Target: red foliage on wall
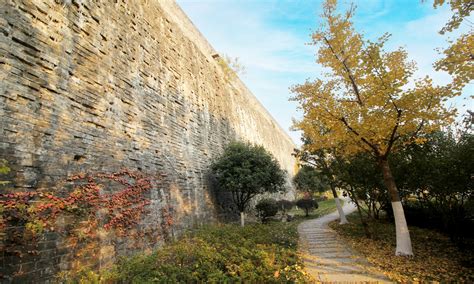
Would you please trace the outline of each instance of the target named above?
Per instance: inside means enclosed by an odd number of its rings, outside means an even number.
[[[147,211],[150,200],[147,196],[152,188],[160,185],[161,176],[157,178],[151,178],[141,173],[123,170],[115,173],[105,174],[76,175],[68,179],[67,183],[73,184],[72,191],[58,190],[53,193],[44,191],[32,192],[13,192],[0,195],[0,214],[1,250],[20,256],[25,253],[21,248],[45,232],[52,231],[68,236],[75,236],[76,243],[80,241],[94,240],[99,229],[113,232],[115,236],[123,237],[135,233],[135,236],[141,236],[134,229]],[[161,230],[166,231],[173,223],[171,213],[172,209],[168,206],[162,213],[162,219]],[[67,220],[67,224],[60,225],[58,221],[60,217]],[[118,186],[121,190],[116,190]]]

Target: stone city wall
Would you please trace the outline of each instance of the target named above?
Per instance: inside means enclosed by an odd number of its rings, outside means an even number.
[[[8,161],[11,171],[5,178],[10,181],[9,188],[14,191],[34,191],[57,188],[58,182],[79,173],[112,172],[125,168],[151,175],[166,174],[163,188],[150,194],[154,213],[146,218],[148,225],[158,224],[163,217],[157,213],[164,203],[161,199],[167,194],[174,209],[174,232],[216,219],[217,213],[207,176],[209,163],[222,152],[224,146],[232,140],[245,140],[265,146],[289,173],[293,174],[295,161],[291,154],[294,147],[293,142],[239,79],[222,68],[216,53],[175,2],[167,0],[108,1],[76,0],[0,0],[0,158]],[[36,255],[19,258],[2,252],[0,260],[4,277],[17,273],[18,279],[49,279],[60,271],[74,268],[74,261],[77,257],[58,234],[51,233],[43,239]],[[118,244],[104,241],[93,258],[103,264],[125,251]],[[139,249],[152,248],[157,243],[152,241]]]

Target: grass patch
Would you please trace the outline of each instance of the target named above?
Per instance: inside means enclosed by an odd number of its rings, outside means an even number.
[[[397,257],[394,255],[396,244],[394,224],[386,220],[374,221],[369,223],[370,229],[374,239],[366,239],[359,217],[352,213],[348,218],[351,224],[341,225],[336,222],[330,223],[330,227],[337,231],[340,236],[358,252],[365,256],[369,262],[378,268],[386,275],[393,280],[402,282],[425,281],[431,281],[450,282],[454,281],[465,282],[470,282],[474,281],[474,276],[472,272],[472,267],[473,256],[465,251],[461,251],[445,236],[432,230],[424,229],[412,226],[409,227],[415,257],[411,258]],[[471,267],[466,267],[469,262]]]
[[[95,275],[89,271],[85,272],[79,282],[103,282],[148,283],[152,282],[171,283],[242,283],[283,283],[306,282],[310,280],[303,270],[303,263],[297,253],[298,236],[297,231],[297,222],[284,223],[274,222],[275,223],[249,225],[243,228],[233,225],[224,225],[206,226],[184,236],[177,241],[169,244],[148,255],[139,255],[119,261],[112,269]]]

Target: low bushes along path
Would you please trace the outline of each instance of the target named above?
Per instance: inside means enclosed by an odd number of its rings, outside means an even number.
[[[338,219],[339,216],[337,211],[332,213],[318,218],[305,221],[298,226],[298,231],[300,238],[300,246],[306,269],[306,271],[314,277],[316,281],[320,282],[345,283],[369,282],[374,283],[392,283],[385,276],[377,272],[364,258],[357,255],[337,236],[336,232],[328,227],[328,223]],[[356,208],[353,203],[346,201],[343,207],[344,212],[348,214],[356,210]]]

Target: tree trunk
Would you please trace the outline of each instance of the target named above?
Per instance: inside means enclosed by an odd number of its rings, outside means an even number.
[[[244,227],[245,223],[245,216],[244,212],[240,212],[240,215],[241,227]]]
[[[372,204],[370,197],[367,197],[367,202],[366,200],[367,208],[368,213],[367,214],[371,217],[373,217],[372,211],[373,205],[372,207],[373,202]]]
[[[371,238],[371,234],[369,230],[367,222],[365,221],[363,217],[361,208],[354,191],[352,188],[352,186],[350,186],[350,193],[352,197],[352,199],[356,205],[360,219],[364,229],[365,234],[367,238]]]
[[[348,223],[347,219],[346,218],[343,210],[342,209],[339,198],[338,197],[337,193],[333,185],[331,185],[331,189],[335,200],[336,205],[340,218],[340,224],[344,224]]]
[[[393,177],[391,171],[387,158],[380,158],[379,163],[383,174],[384,182],[387,188],[390,195],[392,208],[394,215],[396,230],[396,250],[395,254],[401,256],[413,256],[413,254],[409,230],[408,229],[404,212],[397,187]]]

